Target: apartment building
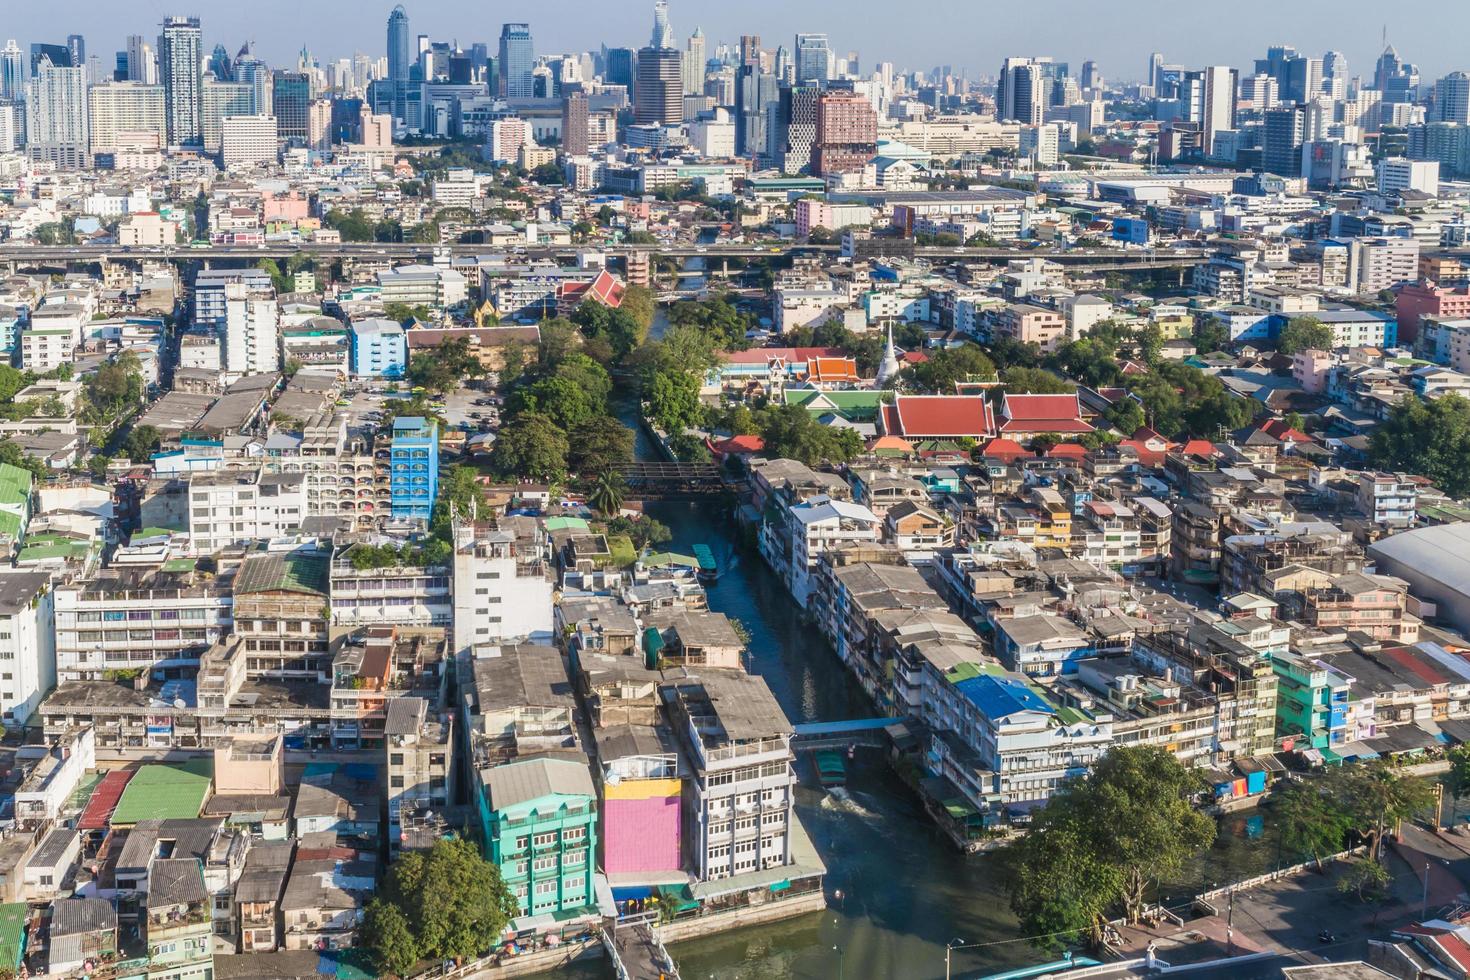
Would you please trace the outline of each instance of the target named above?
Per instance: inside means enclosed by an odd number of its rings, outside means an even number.
[[[455,651],[466,652],[474,645],[495,644],[517,639],[548,639],[553,633],[553,577],[546,559],[547,547],[544,530],[537,522],[514,524],[516,531],[500,530],[489,525],[456,520],[453,530],[454,549],[453,576]]]
[[[1416,520],[1418,485],[1408,474],[1367,472],[1358,475],[1356,498],[1358,509],[1376,524],[1391,527],[1404,527]]]
[[[299,473],[268,473],[261,471],[223,470],[193,474],[189,479],[189,531],[191,553],[201,556],[213,555],[222,550],[298,534],[307,512],[305,477]]]
[[[453,714],[436,708],[436,704],[423,696],[392,697],[387,703],[383,732],[386,762],[389,845],[391,856],[407,847],[428,848],[443,829],[442,813],[452,801],[451,764]]]
[[[38,571],[0,571],[0,714],[6,729],[24,726],[41,702],[42,697],[54,687],[57,677],[55,599],[50,573]]]

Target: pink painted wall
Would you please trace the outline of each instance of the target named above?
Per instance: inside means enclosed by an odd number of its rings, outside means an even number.
[[[606,800],[604,823],[604,864],[607,874],[632,872],[677,871],[681,867],[680,802],[679,797],[656,797],[642,800]]]

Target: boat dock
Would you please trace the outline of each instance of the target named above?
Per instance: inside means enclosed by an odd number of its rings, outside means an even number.
[[[675,962],[656,933],[656,916],[652,913],[620,920],[609,930],[604,928],[602,937],[612,969],[612,976],[619,980],[680,980]]]

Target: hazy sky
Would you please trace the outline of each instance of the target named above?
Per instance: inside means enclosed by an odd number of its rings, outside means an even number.
[[[1226,64],[1247,68],[1269,43],[1286,43],[1317,56],[1332,49],[1345,53],[1352,73],[1369,75],[1379,50],[1384,16],[1400,17],[1387,25],[1390,42],[1429,79],[1470,65],[1470,0],[1411,6],[1364,0],[921,0],[896,3],[889,0],[670,0],[670,19],[680,41],[699,25],[710,40],[735,42],[741,33],[759,33],[766,47],[789,46],[795,31],[827,31],[837,52],[858,51],[864,71],[877,60],[912,69],[944,64],[992,75],[1005,55],[1051,55],[1080,69],[1082,60],[1095,59],[1107,78],[1125,79],[1141,77],[1150,51],[1161,50],[1169,61],[1191,65]],[[322,61],[359,52],[382,55],[390,3],[358,0],[181,0],[164,7],[149,0],[0,0],[0,39],[61,41],[70,32],[86,36],[89,54],[111,55],[132,32],[153,37],[164,13],[196,13],[202,18],[207,50],[222,42],[232,52],[250,38],[269,61],[293,63],[303,43]],[[598,45],[641,46],[649,42],[653,0],[552,0],[536,3],[488,3],[481,0],[409,0],[411,31],[461,43],[495,42],[502,20],[530,21],[538,53],[595,49]]]

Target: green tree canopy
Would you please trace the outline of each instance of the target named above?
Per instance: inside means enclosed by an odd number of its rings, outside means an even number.
[[[571,470],[581,474],[594,474],[620,468],[632,460],[634,451],[634,432],[617,419],[605,414],[599,414],[577,426],[570,432],[568,463]]]
[[[649,418],[662,432],[676,435],[700,424],[703,419],[703,409],[699,399],[700,382],[692,373],[661,371],[654,375],[647,395],[647,413]]]
[[[1040,394],[1070,394],[1076,390],[1076,386],[1051,371],[1042,368],[1022,367],[1012,367],[1003,371],[1004,390],[1011,394],[1035,393]]]
[[[393,864],[377,898],[371,903],[364,921],[364,931],[370,948],[378,955],[380,966],[403,975],[421,958],[472,958],[486,953],[497,944],[507,923],[518,911],[514,896],[502,880],[498,867],[481,856],[475,844],[461,836],[437,840],[429,851],[408,851]]]
[[[416,354],[411,360],[407,372],[407,379],[411,384],[443,395],[458,388],[463,379],[482,376],[485,372],[467,337],[456,337],[442,341],[435,349]]]
[[[1171,753],[1159,747],[1114,747],[1084,776],[1068,780],[1036,814],[1030,832],[1003,852],[1002,862],[1012,905],[1028,934],[1044,935],[1064,930],[1086,932],[1096,939],[1110,910],[1121,910],[1130,921],[1137,921],[1158,884],[1178,879],[1187,862],[1208,846],[1216,835],[1213,821],[1194,807],[1194,797],[1206,787],[1198,771],[1184,768]]]
[[[969,380],[993,380],[997,374],[995,364],[978,345],[968,343],[956,348],[944,348],[933,352],[928,359],[914,366],[912,376],[916,384],[927,391],[943,394],[954,394],[956,383]]]
[[[1299,316],[1291,319],[1279,334],[1277,347],[1280,353],[1290,355],[1306,349],[1330,350],[1337,346],[1335,333],[1330,326],[1311,316]]]
[[[851,429],[825,426],[816,421],[804,407],[793,405],[784,405],[760,411],[758,418],[766,453],[771,456],[794,459],[813,467],[824,462],[845,463],[856,457],[864,448],[861,438]]]
[[[517,417],[501,429],[492,449],[490,460],[496,471],[508,477],[554,482],[565,478],[569,445],[566,433],[545,415],[529,411]]]
[[[1427,477],[1441,490],[1452,497],[1458,498],[1470,495],[1470,401],[1459,395],[1451,394],[1426,401],[1407,395],[1373,431],[1370,437],[1370,459],[1374,465],[1383,469],[1410,472]]]

